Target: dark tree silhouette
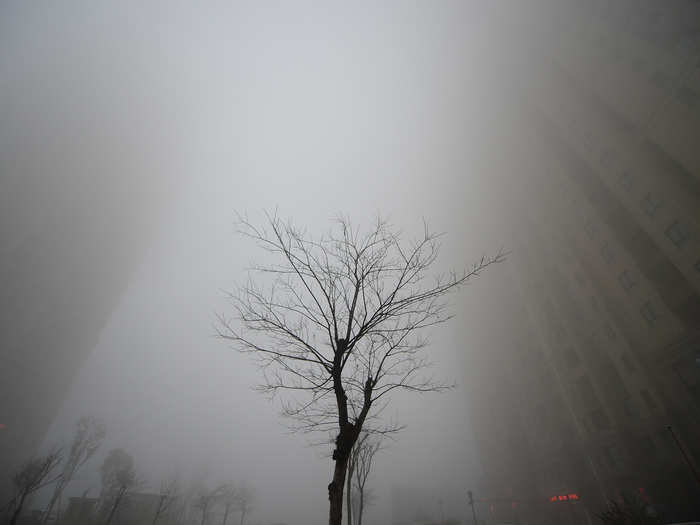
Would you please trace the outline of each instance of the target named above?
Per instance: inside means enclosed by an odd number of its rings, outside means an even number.
[[[58,477],[54,476],[54,472],[61,462],[63,458],[62,449],[54,447],[46,455],[28,460],[18,468],[12,477],[12,481],[14,489],[14,496],[8,504],[6,508],[10,514],[9,524],[14,525],[18,519],[28,496],[45,486],[56,481]]]
[[[217,488],[211,491],[207,490],[202,490],[195,500],[193,506],[201,512],[201,520],[200,525],[205,525],[212,506],[220,496],[220,488]]]
[[[235,509],[238,504],[238,491],[233,482],[228,482],[221,485],[218,490],[220,501],[224,508],[224,514],[222,522],[222,525],[226,525],[231,510]]]
[[[255,501],[255,491],[250,487],[245,485],[241,485],[236,492],[236,507],[240,514],[240,525],[244,525],[246,516],[253,510],[253,505]]]
[[[91,417],[81,417],[76,424],[76,430],[70,447],[69,454],[64,465],[57,482],[51,499],[45,511],[42,522],[47,523],[51,513],[56,505],[59,501],[65,489],[78,471],[94,454],[99,448],[105,436],[105,429],[103,424],[95,418]]]
[[[161,483],[160,487],[157,507],[153,518],[152,525],[156,524],[157,520],[168,512],[179,497],[179,478],[175,475],[173,475]]]
[[[399,232],[380,218],[365,234],[344,218],[339,218],[329,233],[316,237],[273,215],[268,215],[267,226],[258,228],[244,218],[239,219],[239,231],[269,253],[277,262],[251,268],[258,281],[251,276],[246,284],[230,295],[235,313],[234,320],[220,316],[219,334],[240,351],[254,354],[265,373],[261,391],[273,394],[282,391],[293,391],[300,395],[285,401],[283,413],[292,418],[294,428],[303,431],[335,432],[336,438],[332,458],[335,463],[332,481],[328,486],[330,525],[341,525],[344,487],[350,453],[369,417],[387,401],[389,392],[399,389],[420,392],[433,392],[449,388],[425,375],[430,363],[424,354],[427,343],[423,330],[449,320],[445,296],[460,287],[487,267],[503,260],[504,254],[482,258],[468,269],[429,277],[428,273],[438,257],[441,235],[431,232],[425,224],[422,236],[411,242],[404,242]]]
[[[132,457],[122,449],[112,449],[104,461],[100,469],[100,473],[102,478],[102,496],[103,510],[109,509],[105,524],[109,525],[112,521],[119,507],[128,493],[136,488],[140,483],[135,470]]]

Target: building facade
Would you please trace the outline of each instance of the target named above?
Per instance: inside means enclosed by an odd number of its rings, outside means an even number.
[[[516,135],[519,172],[503,190],[507,211],[502,230],[513,252],[493,312],[509,330],[491,337],[488,351],[471,357],[471,367],[481,373],[470,378],[470,405],[483,468],[480,513],[498,521],[549,516],[551,523],[589,523],[608,501],[630,493],[674,519],[699,516],[700,484],[691,471],[700,464],[700,127],[700,6],[692,2],[597,2],[554,6],[542,39],[516,55],[525,73],[518,85],[520,114]]]
[[[158,218],[163,209],[154,193],[158,181],[128,176],[40,176],[18,172],[3,179],[0,185],[1,205],[2,250],[0,264],[4,295],[0,324],[0,466],[0,499],[3,503],[9,499],[9,478],[15,467],[35,454],[64,399],[80,366],[97,342],[101,331],[153,236]]]

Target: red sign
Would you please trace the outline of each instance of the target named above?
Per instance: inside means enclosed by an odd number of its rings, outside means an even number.
[[[551,496],[549,499],[550,502],[565,501],[576,501],[580,499],[578,494],[576,493],[569,493],[567,494],[563,494]]]

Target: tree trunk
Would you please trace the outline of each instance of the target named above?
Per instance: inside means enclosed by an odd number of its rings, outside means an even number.
[[[240,525],[243,525],[246,513],[246,507],[244,506],[241,511]]]
[[[60,523],[61,515],[62,495],[62,493],[59,497],[56,508],[56,516],[55,523]]]
[[[164,497],[162,494],[159,499],[158,507],[157,508],[151,525],[155,525],[158,518],[161,512],[161,509],[164,501]]]
[[[48,522],[50,515],[54,507],[61,496],[62,493],[65,486],[63,480],[59,480],[58,484],[56,488],[48,506],[43,516],[42,523],[45,524]]]
[[[107,520],[105,525],[109,525],[111,522],[121,501],[126,489],[124,487],[120,488]]]
[[[352,480],[354,469],[354,462],[352,457],[348,463],[347,474],[346,502],[347,514],[347,525],[353,525],[352,520],[352,498],[351,494],[352,490]]]
[[[342,455],[335,462],[334,474],[332,482],[328,485],[329,499],[330,503],[329,518],[329,525],[342,525],[343,493],[347,468],[347,458]]]
[[[10,521],[10,525],[15,525],[20,514],[26,497],[26,493],[23,493],[12,516]]]
[[[222,525],[226,525],[227,519],[229,512],[230,508],[230,504],[226,504],[225,509],[225,513],[223,519]]]
[[[362,525],[363,510],[364,504],[364,488],[360,489],[359,499],[358,520],[358,524],[356,525]]]

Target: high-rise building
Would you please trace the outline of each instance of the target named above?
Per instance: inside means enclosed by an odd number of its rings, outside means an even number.
[[[150,81],[160,73],[156,61],[150,61],[149,49],[141,48],[142,55],[132,52],[118,23],[114,32],[95,32],[100,18],[78,11],[37,9],[26,4],[4,5],[0,67],[3,86],[0,107],[0,287],[2,294],[0,313],[0,507],[7,502],[5,495],[13,468],[36,453],[83,362],[98,341],[101,332],[137,265],[143,260],[166,211],[181,186],[180,130],[177,126],[178,107]]]
[[[96,343],[99,335],[137,263],[144,255],[147,239],[151,238],[158,211],[149,182],[129,177],[38,177],[19,173],[14,177],[4,178],[0,187],[1,203],[2,252],[0,260],[4,294],[0,333],[0,472],[5,473],[2,482],[5,489],[12,468],[35,453],[82,363]]]
[[[512,252],[503,284],[490,311],[507,329],[489,336],[489,348],[471,355],[470,404],[483,469],[479,512],[495,520],[529,516],[550,516],[551,523],[584,523],[608,501],[626,492],[661,509],[672,519],[699,512],[700,483],[693,475],[700,465],[700,73],[700,6],[695,2],[588,2],[584,3],[553,3],[538,43],[513,52],[522,76],[517,88],[521,113],[509,154],[518,158],[518,173],[508,179],[503,232],[510,239]]]

